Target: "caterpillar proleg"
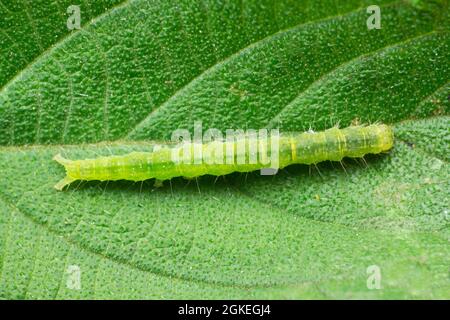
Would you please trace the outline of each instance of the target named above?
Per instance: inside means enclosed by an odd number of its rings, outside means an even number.
[[[206,143],[183,143],[173,146],[167,145],[150,152],[133,152],[123,155],[104,156],[93,159],[73,160],[65,159],[58,153],[53,159],[63,165],[66,171],[66,177],[55,185],[56,190],[61,190],[67,185],[77,180],[122,180],[141,181],[153,178],[160,180],[166,180],[181,176],[188,178],[193,178],[207,174],[219,176],[229,174],[233,172],[248,172],[274,166],[275,161],[277,168],[282,168],[292,164],[315,164],[326,160],[340,161],[345,157],[357,158],[369,154],[375,154],[390,150],[394,141],[393,131],[390,126],[382,124],[375,124],[366,126],[352,126],[342,129],[335,127],[319,132],[288,132],[269,137],[268,142],[264,144],[257,136],[248,134],[232,141],[214,141]],[[270,153],[269,159],[266,153]]]

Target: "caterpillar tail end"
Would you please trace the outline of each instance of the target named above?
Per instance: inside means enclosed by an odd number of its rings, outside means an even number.
[[[64,187],[72,183],[72,182],[76,180],[68,176],[66,176],[66,177],[59,181],[54,187],[56,190],[61,191],[62,191]],[[65,167],[72,161],[64,158],[63,158],[61,154],[58,154],[53,157],[53,160],[57,161],[57,162]]]
[[[54,187],[56,190],[61,191],[62,191],[64,187],[70,184],[75,180],[69,177],[65,177],[65,178],[59,181]]]
[[[66,159],[59,153],[57,154],[53,157],[53,160],[57,161],[59,163],[64,166],[70,163],[72,161],[67,159]]]

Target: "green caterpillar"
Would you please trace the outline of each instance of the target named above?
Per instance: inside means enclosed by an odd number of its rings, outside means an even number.
[[[369,154],[375,154],[386,151],[392,148],[394,140],[393,131],[390,126],[382,124],[374,124],[366,126],[352,126],[342,129],[336,127],[320,132],[302,132],[282,133],[276,136],[269,136],[270,143],[263,144],[257,136],[247,135],[233,140],[215,141],[204,143],[184,143],[173,146],[167,145],[152,152],[133,152],[125,155],[101,157],[95,159],[75,160],[68,160],[57,154],[54,159],[65,167],[66,177],[55,185],[56,190],[61,190],[67,185],[77,180],[122,180],[141,181],[153,178],[160,180],[165,180],[181,176],[188,178],[193,178],[207,174],[219,176],[235,172],[248,172],[269,167],[282,168],[292,164],[315,164],[324,160],[340,161],[345,157],[357,158]],[[270,157],[265,153],[270,153]]]

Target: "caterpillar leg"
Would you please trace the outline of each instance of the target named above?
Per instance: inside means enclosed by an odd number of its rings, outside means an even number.
[[[163,184],[164,180],[156,179],[155,178],[154,187],[159,188],[163,187]]]

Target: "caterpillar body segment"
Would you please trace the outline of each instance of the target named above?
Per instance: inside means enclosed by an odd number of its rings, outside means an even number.
[[[362,157],[367,154],[375,154],[386,151],[392,148],[394,140],[392,127],[382,124],[375,124],[367,126],[352,126],[342,129],[335,127],[319,132],[299,132],[283,133],[276,136],[277,142],[276,149],[272,143],[273,136],[269,137],[267,143],[263,146],[257,138],[248,135],[232,141],[215,141],[207,143],[186,143],[173,146],[167,146],[152,152],[132,152],[126,155],[106,156],[93,159],[75,160],[64,159],[59,153],[53,159],[65,167],[66,177],[55,185],[56,189],[61,190],[67,185],[76,180],[122,180],[141,181],[153,178],[161,181],[181,176],[189,179],[208,174],[213,175],[225,175],[234,172],[248,172],[274,166],[273,156],[276,155],[276,168],[282,168],[292,164],[315,164],[325,160],[339,161],[346,157]]]

